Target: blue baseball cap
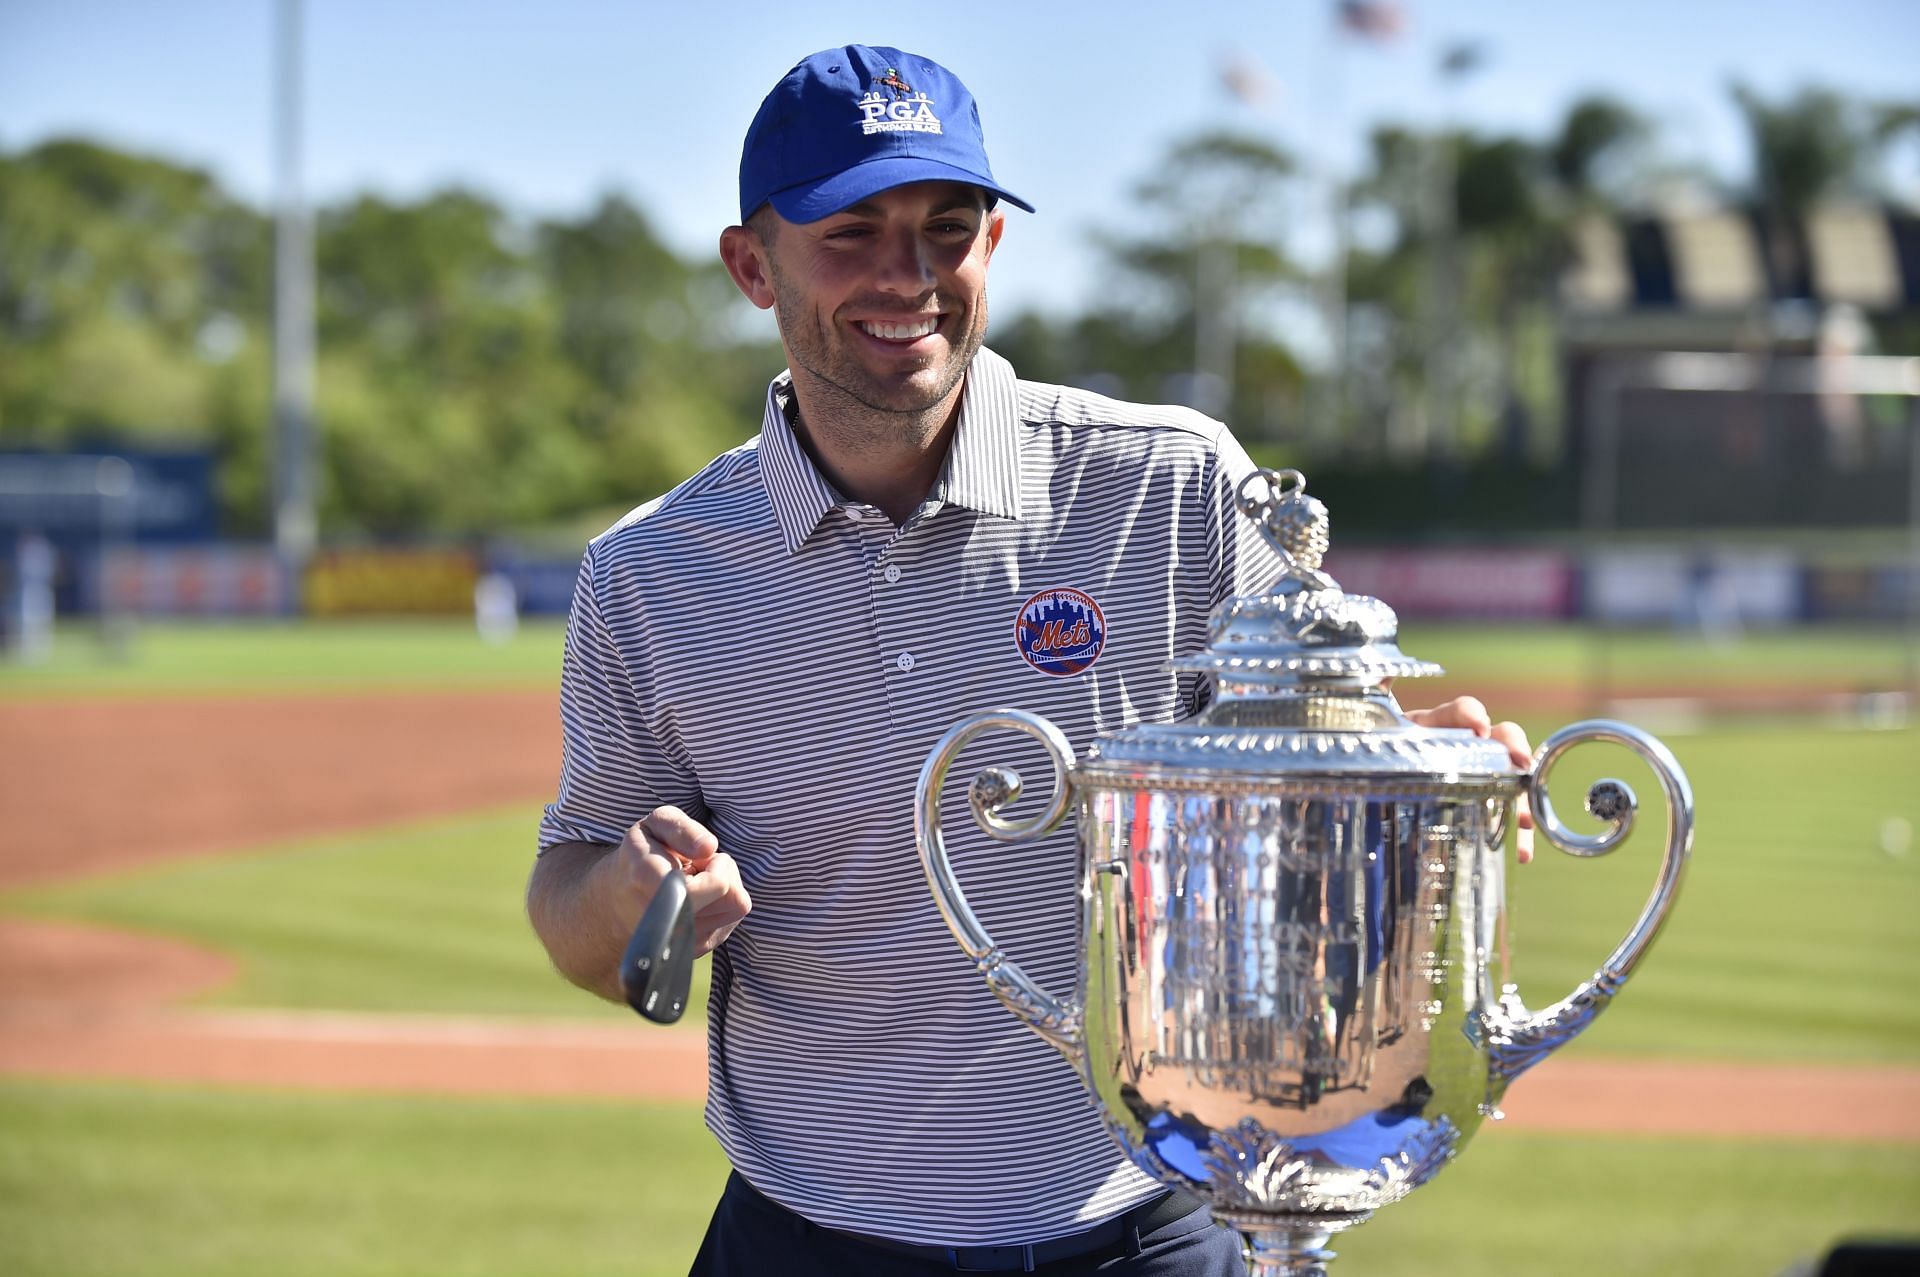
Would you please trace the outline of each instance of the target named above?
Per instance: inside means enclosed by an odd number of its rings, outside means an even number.
[[[743,222],[767,202],[788,222],[813,222],[890,188],[919,181],[955,181],[973,184],[1032,213],[1032,206],[996,183],[988,163],[976,103],[960,79],[931,60],[891,48],[852,45],[818,52],[796,65],[765,98],[745,138],[740,169],[740,209]]]

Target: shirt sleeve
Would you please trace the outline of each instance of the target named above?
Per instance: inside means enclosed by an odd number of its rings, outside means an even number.
[[[1217,606],[1232,596],[1267,591],[1275,582],[1285,566],[1279,554],[1267,541],[1255,521],[1238,512],[1237,495],[1241,482],[1258,468],[1226,426],[1222,426],[1216,438],[1209,511],[1212,554],[1209,607]]]
[[[585,552],[573,595],[563,657],[560,704],[563,746],[562,768],[556,799],[546,807],[538,830],[540,851],[565,842],[618,843],[630,826],[658,806],[671,803],[704,822],[706,811],[693,770],[668,733],[660,731],[644,655],[631,657],[615,628],[608,623],[600,594],[608,585],[593,544]],[[643,614],[622,614],[621,632],[644,625]]]

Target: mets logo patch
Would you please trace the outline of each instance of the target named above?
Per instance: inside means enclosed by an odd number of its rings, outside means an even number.
[[[1093,665],[1103,650],[1108,630],[1101,608],[1089,594],[1077,589],[1061,586],[1036,593],[1022,605],[1015,626],[1016,645],[1023,660],[1040,673],[1059,678],[1080,674]]]

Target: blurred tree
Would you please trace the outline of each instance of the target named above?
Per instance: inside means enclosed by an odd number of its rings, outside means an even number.
[[[1729,89],[1749,132],[1752,191],[1766,210],[1801,220],[1821,197],[1865,190],[1869,159],[1875,149],[1870,109],[1825,88],[1808,87],[1783,102],[1770,102],[1744,83],[1736,82]]]
[[[1597,95],[1575,101],[1554,134],[1544,141],[1468,132],[1426,134],[1395,124],[1374,129],[1368,166],[1351,190],[1351,208],[1360,226],[1349,258],[1348,287],[1355,336],[1348,438],[1365,448],[1406,457],[1424,457],[1430,447],[1420,415],[1434,392],[1435,343],[1449,343],[1459,373],[1461,435],[1450,444],[1470,452],[1496,444],[1514,461],[1526,455],[1559,404],[1552,335],[1556,286],[1577,218],[1614,214],[1643,180],[1652,130],[1644,119],[1616,100]],[[1453,174],[1449,232],[1439,236],[1433,210],[1436,171]],[[1442,315],[1429,294],[1443,280],[1450,280],[1451,301]],[[1433,260],[1441,252],[1457,257],[1450,266]]]
[[[640,371],[639,357],[651,341],[683,341],[694,321],[684,304],[688,268],[659,241],[639,210],[619,195],[608,195],[579,223],[551,222],[540,229],[539,240],[548,275],[561,299],[561,346],[575,365],[611,397],[621,397],[635,385]]]
[[[513,229],[503,211],[480,195],[448,189],[409,206],[366,195],[340,208],[322,211],[315,227],[319,341],[323,344],[360,344],[376,363],[403,365],[421,374],[460,374],[503,353],[525,335],[515,330],[538,309],[539,281],[533,269],[508,245]]]
[[[112,432],[164,438],[201,436],[220,403],[214,391],[221,365],[245,353],[250,334],[245,318],[265,305],[265,220],[224,197],[206,173],[80,141],[56,139],[19,155],[0,158],[0,350],[0,442],[46,446]]]
[[[449,189],[409,203],[362,196],[319,213],[316,240],[323,524],[328,534],[476,533],[554,521],[587,509],[619,510],[673,485],[707,457],[755,431],[767,374],[779,364],[768,343],[738,336],[739,299],[716,264],[688,265],[660,242],[634,206],[612,195],[581,219],[523,226],[481,194]],[[58,141],[0,161],[0,446],[161,442],[214,448],[226,527],[237,534],[265,530],[271,225],[266,218],[228,198],[207,173],[85,142]]]
[[[603,519],[676,483],[707,457],[757,430],[766,379],[781,358],[767,322],[747,309],[714,260],[687,261],[662,242],[638,205],[611,193],[580,216],[527,224],[475,191],[445,190],[409,202],[361,196],[321,211],[317,221],[323,516],[327,535],[462,533]],[[265,530],[271,225],[201,171],[83,141],[60,139],[0,160],[0,446],[167,440],[213,446],[228,529],[253,534]],[[1339,433],[1344,447],[1381,454],[1393,440],[1418,440],[1434,324],[1422,315],[1433,284],[1438,160],[1456,174],[1449,235],[1470,447],[1517,442],[1558,407],[1553,295],[1575,218],[1615,214],[1645,193],[1654,129],[1627,104],[1596,96],[1575,103],[1546,139],[1379,127],[1351,199],[1349,419]],[[1126,226],[1093,233],[1108,274],[1089,310],[997,319],[991,339],[1026,374],[1146,400],[1179,400],[1229,418],[1251,443],[1297,433],[1303,377],[1287,336],[1315,311],[1311,288],[1285,252],[1298,178],[1290,155],[1258,138],[1214,131],[1179,141],[1153,165]],[[1780,238],[1775,269],[1805,270],[1801,219],[1816,200],[1883,180],[1875,166],[1920,132],[1920,105],[1858,102],[1821,89],[1775,103],[1735,85],[1755,153],[1753,194]]]
[[[1883,156],[1910,135],[1920,139],[1920,102],[1910,103],[1881,103],[1872,110],[1872,132],[1874,141]]]
[[[1310,285],[1285,252],[1287,212],[1298,176],[1293,157],[1260,138],[1211,131],[1176,142],[1150,169],[1154,176],[1137,184],[1140,230],[1096,232],[1094,238],[1112,272],[1099,310],[1070,323],[1050,341],[1071,350],[1073,380],[1089,380],[1133,399],[1180,401],[1234,422],[1249,438],[1276,438],[1294,421],[1303,377],[1281,334],[1280,320],[1288,303],[1310,305]]]
[[[537,235],[544,269],[560,300],[560,347],[586,382],[570,405],[569,426],[601,451],[594,501],[612,503],[670,486],[718,451],[751,435],[758,427],[766,380],[782,360],[766,343],[754,343],[752,359],[742,360],[729,353],[739,344],[735,325],[746,307],[716,259],[691,265],[663,245],[639,209],[618,195],[608,195],[579,223],[548,222]]]
[[[320,356],[317,402],[323,456],[322,524],[337,531],[355,527],[388,534],[422,528],[470,532],[553,512],[529,506],[516,479],[525,472],[542,411],[527,411],[530,398],[558,417],[572,393],[570,370],[556,356],[557,311],[550,290],[519,241],[524,237],[499,206],[474,193],[447,189],[407,205],[366,196],[320,215],[315,236]]]
[[[1819,202],[1839,197],[1883,198],[1887,184],[1882,165],[1897,144],[1910,132],[1920,132],[1920,103],[1869,103],[1820,86],[1805,87],[1784,100],[1769,101],[1746,84],[1735,81],[1729,91],[1745,122],[1750,153],[1749,195],[1756,203],[1764,232],[1768,268],[1778,290],[1792,296],[1813,296],[1806,218]]]
[[[1654,131],[1644,116],[1609,95],[1589,95],[1574,102],[1548,145],[1548,161],[1554,182],[1573,211],[1590,206],[1616,209],[1628,198],[1636,170]]]

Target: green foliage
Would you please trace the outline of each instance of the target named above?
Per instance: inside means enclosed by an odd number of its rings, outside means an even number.
[[[1806,88],[1784,102],[1770,102],[1745,83],[1735,82],[1730,91],[1749,131],[1755,193],[1766,210],[1791,218],[1803,217],[1820,197],[1850,188],[1857,191],[1873,144],[1873,124],[1865,105],[1826,89]]]
[[[1107,295],[1096,310],[1060,321],[1030,313],[994,327],[993,343],[1027,377],[1079,385],[1135,401],[1186,403],[1236,423],[1247,438],[1275,433],[1274,422],[1295,415],[1304,376],[1291,350],[1276,336],[1274,307],[1304,299],[1310,289],[1286,251],[1284,222],[1270,213],[1296,198],[1297,166],[1289,154],[1256,137],[1213,131],[1176,142],[1151,168],[1155,176],[1137,186],[1138,208],[1123,230],[1095,230],[1093,239],[1111,266]]]
[[[1567,112],[1555,137],[1549,142],[1547,157],[1554,180],[1578,202],[1603,199],[1621,168],[1631,161],[1651,135],[1650,122],[1627,105],[1602,94],[1581,98]]]
[[[0,157],[0,362],[0,445],[59,446],[111,436],[141,441],[202,436],[213,430],[234,376],[222,365],[249,356],[246,319],[266,305],[266,226],[260,218],[225,197],[206,174],[80,141],[55,141],[21,155]]]
[[[1576,101],[1545,139],[1385,124],[1372,130],[1369,166],[1348,189],[1360,225],[1370,229],[1349,257],[1345,283],[1352,311],[1348,411],[1339,431],[1352,454],[1425,462],[1433,452],[1471,458],[1497,452],[1511,461],[1554,454],[1564,403],[1557,346],[1557,286],[1581,219],[1644,211],[1653,188],[1657,134],[1651,118],[1610,97],[1592,95]],[[1732,95],[1747,124],[1752,176],[1744,192],[1734,181],[1711,182],[1759,212],[1772,277],[1810,287],[1804,220],[1821,199],[1872,193],[1878,164],[1920,116],[1912,103],[1869,103],[1829,89],[1810,88],[1776,104],[1737,84]],[[1429,415],[1453,434],[1433,448],[1426,439]],[[1462,368],[1483,370],[1473,384],[1459,384]]]
[[[673,485],[711,456],[757,430],[761,390],[778,354],[734,335],[741,302],[716,265],[689,265],[664,246],[635,207],[611,196],[579,220],[522,224],[481,194],[451,188],[408,203],[363,196],[317,213],[315,235],[322,526],[328,534],[480,533],[545,524],[587,508],[628,507]],[[84,142],[55,141],[0,160],[0,447],[160,443],[213,448],[225,524],[234,535],[264,532],[271,386],[272,227],[265,216],[230,199],[206,173]]]
[[[1310,405],[1291,333],[1335,291],[1288,256],[1294,226],[1319,200],[1290,155],[1257,136],[1212,131],[1178,141],[1154,161],[1124,224],[1092,232],[1110,267],[1101,299],[1078,315],[1002,317],[993,340],[1027,374],[1150,402],[1183,401],[1230,420],[1247,440],[1419,464],[1435,453],[1541,463],[1557,454],[1562,403],[1556,288],[1578,219],[1628,210],[1644,197],[1658,140],[1650,118],[1609,97],[1586,97],[1542,138],[1385,124],[1373,130],[1368,166],[1345,191],[1352,239],[1344,267],[1346,383]],[[675,484],[710,456],[754,433],[775,346],[741,338],[744,304],[715,260],[687,261],[663,243],[639,206],[613,193],[577,217],[529,222],[475,192],[449,188],[409,202],[362,194],[315,216],[321,521],[325,536],[478,535],[556,526],[587,510],[622,510]],[[273,225],[201,171],[83,141],[61,139],[0,159],[0,448],[176,442],[213,448],[226,531],[257,536],[266,530]],[[1746,199],[1760,211],[1773,275],[1805,279],[1804,214],[1821,197],[1874,190],[1880,165],[1914,135],[1920,107],[1811,88],[1776,102],[1735,85],[1754,161]],[[1881,350],[1915,348],[1912,319],[1878,319]]]

